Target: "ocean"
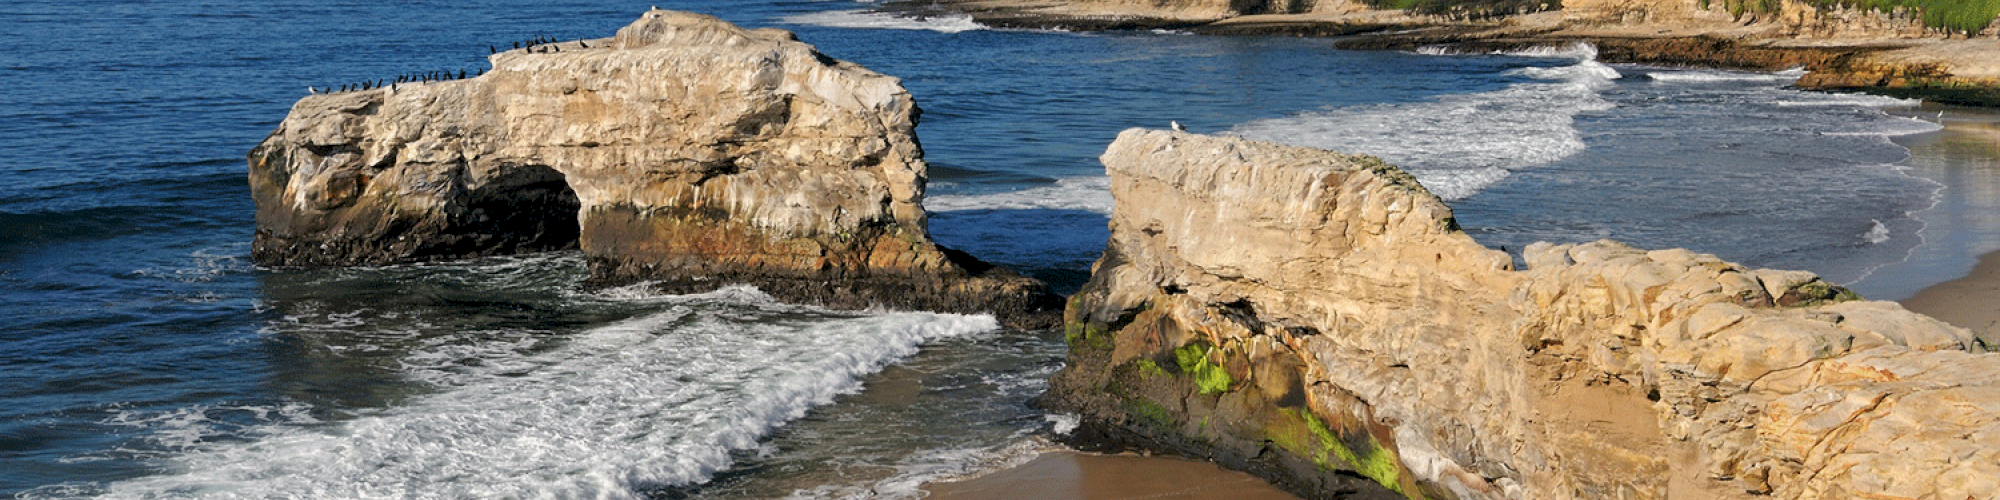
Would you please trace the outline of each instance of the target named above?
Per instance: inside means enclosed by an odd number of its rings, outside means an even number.
[[[483,69],[489,49],[538,36],[562,39],[607,37],[651,6],[701,12],[748,26],[789,28],[827,54],[902,78],[924,111],[919,131],[931,165],[932,232],[939,241],[1074,290],[1103,246],[1111,203],[1098,155],[1120,129],[1183,123],[1193,130],[1377,155],[1408,169],[1453,207],[1466,231],[1493,248],[1614,238],[1647,248],[1685,247],[1756,266],[1812,270],[1876,299],[1898,299],[1965,272],[1978,252],[2000,247],[1995,223],[1943,220],[1937,207],[1986,177],[1951,174],[1952,150],[1922,140],[1939,128],[1932,109],[1909,100],[1789,90],[1799,72],[1757,73],[1600,64],[1586,45],[1504,54],[1335,50],[1327,39],[1199,36],[1170,32],[1080,33],[989,29],[962,18],[899,19],[865,12],[871,4],[836,0],[601,2],[579,0],[76,2],[17,0],[0,6],[0,33],[18,45],[0,53],[0,418],[0,495],[24,498],[912,498],[920,484],[1022,463],[1075,421],[1025,406],[1063,362],[1060,334],[1001,329],[991,317],[896,311],[839,311],[780,303],[747,286],[682,297],[582,288],[584,259],[567,252],[351,269],[260,269],[247,259],[254,224],[243,159],[309,87],[326,87],[416,72]]]

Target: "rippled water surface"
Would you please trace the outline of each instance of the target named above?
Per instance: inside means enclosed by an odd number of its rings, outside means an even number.
[[[1051,416],[1024,407],[1062,360],[1059,335],[998,329],[991,318],[902,312],[843,312],[780,304],[747,287],[678,298],[580,289],[582,258],[563,253],[353,270],[258,269],[247,261],[253,217],[241,158],[310,86],[325,87],[416,72],[483,68],[488,48],[534,37],[607,37],[652,4],[577,1],[76,3],[24,0],[0,4],[0,33],[26,46],[0,52],[0,356],[0,496],[57,497],[825,497],[914,495],[918,483],[1013,463],[1043,448]],[[1940,185],[1902,171],[1908,151],[1889,138],[1935,129],[1897,100],[1785,90],[1797,73],[1760,74],[1600,65],[1584,45],[1522,54],[1338,51],[1316,39],[988,30],[964,19],[901,20],[863,12],[869,4],[839,1],[663,1],[659,7],[703,11],[746,25],[787,27],[828,54],[903,78],[925,111],[919,131],[932,164],[933,229],[939,240],[1073,289],[1103,246],[1111,203],[1097,155],[1120,129],[1186,123],[1191,129],[1378,155],[1409,169],[1454,206],[1468,231],[1492,247],[1616,237],[1644,247],[1684,246],[1754,265],[1809,269],[1883,299],[1914,291],[1909,280],[1877,285],[1871,271],[1894,263],[1901,277],[1940,272],[1903,263],[1916,247]]]

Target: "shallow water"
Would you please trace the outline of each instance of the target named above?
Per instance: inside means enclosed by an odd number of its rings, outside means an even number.
[[[839,312],[777,303],[748,288],[684,297],[579,292],[583,259],[564,253],[348,270],[259,269],[247,262],[252,216],[242,160],[306,88],[416,72],[481,68],[488,48],[539,35],[566,39],[608,36],[648,6],[614,2],[215,2],[111,7],[25,0],[0,6],[0,32],[42,48],[0,52],[0,295],[0,496],[491,497],[495,496],[721,498],[912,496],[918,483],[1020,462],[1043,448],[1054,417],[1025,407],[1065,352],[1053,333],[999,330],[990,318],[901,312]],[[1753,265],[1811,269],[1877,298],[1897,298],[1969,268],[1968,252],[2000,247],[1999,225],[1977,219],[1994,198],[1959,186],[1991,186],[1973,135],[1923,135],[1936,127],[1909,101],[1786,90],[1795,73],[1761,74],[1599,65],[1585,47],[1516,54],[1347,52],[1316,39],[988,30],[962,19],[903,20],[863,13],[867,3],[755,0],[723,4],[671,0],[658,6],[707,12],[746,25],[791,28],[826,53],[902,78],[926,112],[919,130],[932,165],[932,229],[940,241],[1074,289],[1102,248],[1111,204],[1096,156],[1121,129],[1183,123],[1194,129],[1379,155],[1410,169],[1454,207],[1467,231],[1493,247],[1614,237],[1645,247],[1683,246]]]

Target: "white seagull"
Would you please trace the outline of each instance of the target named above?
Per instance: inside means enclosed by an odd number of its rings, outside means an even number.
[[[1173,131],[1180,132],[1186,132],[1186,128],[1181,124],[1176,121],[1170,120],[1170,127]]]

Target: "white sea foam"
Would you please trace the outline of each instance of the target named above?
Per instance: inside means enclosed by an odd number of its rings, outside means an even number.
[[[1448,200],[1465,198],[1505,178],[1511,170],[1549,163],[1580,152],[1586,147],[1573,124],[1576,114],[1612,107],[1597,93],[1621,76],[1616,70],[1593,60],[1595,49],[1580,44],[1533,53],[1538,56],[1576,58],[1576,63],[1562,66],[1520,68],[1513,73],[1545,81],[1519,84],[1498,91],[1443,97],[1428,103],[1368,105],[1311,112],[1285,118],[1255,121],[1235,126],[1229,133],[1260,140],[1378,156],[1413,173],[1430,191]]]
[[[1862,235],[1863,239],[1872,244],[1883,244],[1891,239],[1891,230],[1879,220],[1872,220],[1873,223],[1870,229]]]
[[[939,212],[973,210],[1010,210],[1033,209],[1081,210],[1107,214],[1111,212],[1114,203],[1109,191],[1109,177],[1089,177],[1060,179],[1053,185],[1006,192],[974,195],[947,195],[927,197],[924,202],[927,209]]]
[[[1577,42],[1572,44],[1533,47],[1514,50],[1480,51],[1470,51],[1457,47],[1442,45],[1429,45],[1416,48],[1413,52],[1426,55],[1452,56],[1461,55],[1502,55],[1526,57],[1560,58],[1582,60],[1593,60],[1598,53],[1595,47],[1586,43]]]
[[[1073,414],[1049,414],[1044,417],[1051,423],[1051,432],[1060,436],[1067,436],[1081,425],[1081,416]]]
[[[1043,453],[1063,449],[1043,439],[1023,436],[1006,444],[989,447],[979,446],[917,450],[909,454],[901,463],[894,466],[896,472],[890,477],[865,485],[827,485],[793,492],[787,499],[916,499],[928,496],[921,487],[931,483],[966,479],[997,471],[1013,468],[1027,463]]]
[[[1914,107],[1922,103],[1920,99],[1907,99],[1875,95],[1861,94],[1799,93],[1797,99],[1773,101],[1774,105],[1782,107],[1860,107],[1869,108]]]
[[[755,449],[770,430],[839,395],[859,390],[861,377],[916,352],[921,344],[998,329],[993,317],[910,313],[843,317],[765,310],[755,304],[685,298],[668,301],[667,310],[579,333],[548,349],[531,349],[534,337],[502,336],[492,345],[447,344],[409,355],[404,362],[411,378],[438,387],[439,392],[347,421],[316,425],[275,423],[229,434],[252,438],[210,441],[213,408],[201,408],[131,421],[185,451],[169,459],[166,474],[105,485],[98,492],[111,499],[198,496],[253,498],[638,498],[643,488],[699,483],[730,464],[730,451]]]
[[[950,33],[990,29],[965,15],[947,15],[918,18],[904,17],[888,13],[865,10],[840,10],[819,12],[789,16],[780,20],[786,23],[843,28],[916,30],[926,30]]]
[[[1789,83],[1804,75],[1804,69],[1796,69],[1774,72],[1753,72],[1710,70],[1650,70],[1643,75],[1647,78],[1654,81],[1674,83],[1709,83],[1732,82],[1763,83]]]
[[[1595,46],[1587,43],[1576,42],[1564,45],[1535,47],[1517,50],[1493,52],[1497,54],[1530,57],[1562,58],[1584,61],[1594,61],[1598,53]]]

